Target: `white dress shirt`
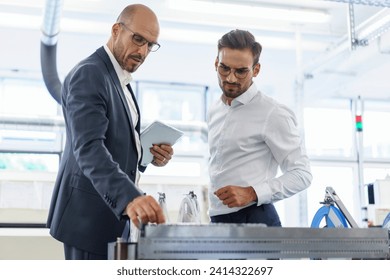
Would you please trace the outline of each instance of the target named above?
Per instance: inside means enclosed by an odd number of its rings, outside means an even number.
[[[121,68],[121,67],[111,52],[107,45],[104,45],[104,48],[108,55],[113,65],[122,87],[124,94],[125,92],[125,97],[130,110],[131,116],[133,123],[133,127],[135,128],[139,118],[137,110],[133,99],[129,90],[127,86],[132,80],[131,73]],[[138,156],[138,163],[140,160],[141,154],[141,150],[140,137],[134,128],[134,132],[137,150]],[[140,173],[137,167],[135,184],[138,186],[138,184],[140,177]]]
[[[213,216],[235,212],[245,207],[235,207],[229,208],[220,201],[214,193],[218,189],[227,185],[252,186],[258,196],[257,205],[272,203],[291,196],[309,187],[312,179],[309,160],[306,154],[297,125],[296,117],[290,109],[258,91],[254,82],[247,91],[232,101],[231,106],[224,103],[221,98],[214,103],[208,113],[208,134],[210,154],[209,172],[211,185],[209,189],[209,215]],[[279,166],[283,175],[276,177]]]

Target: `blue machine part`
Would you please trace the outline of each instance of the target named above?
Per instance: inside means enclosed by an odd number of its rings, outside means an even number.
[[[333,228],[340,228],[342,227],[347,228],[348,226],[346,218],[344,216],[340,210],[336,207],[332,205],[325,205],[320,208],[316,213],[313,219],[311,224],[311,228],[319,228],[322,220],[325,218],[326,223],[326,227]]]
[[[390,229],[390,213],[388,213],[384,220],[383,224],[383,228],[387,228]]]

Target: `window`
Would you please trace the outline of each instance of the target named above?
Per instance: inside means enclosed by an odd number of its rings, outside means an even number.
[[[386,103],[372,102],[365,102],[365,109],[362,117],[363,129],[363,144],[364,148],[363,155],[365,158],[378,159],[390,159],[390,135],[387,129],[384,125],[390,123],[390,104]]]
[[[311,156],[334,157],[351,157],[353,154],[353,131],[351,113],[348,107],[342,108],[317,108],[314,107],[310,108],[305,108],[304,113],[305,141],[307,151]]]
[[[169,83],[156,83],[139,81],[141,82],[137,82],[137,97],[142,115],[143,122],[149,123],[157,119],[162,120],[191,121],[205,121],[205,110],[207,87],[203,86]]]
[[[278,202],[277,207],[286,210],[281,213],[282,223],[294,226],[303,226],[310,225],[317,210],[322,206],[327,185],[333,188],[357,223],[361,222],[361,210],[358,156],[363,156],[363,185],[371,183],[378,179],[384,179],[390,171],[390,137],[382,124],[390,123],[390,103],[365,101],[363,115],[363,151],[358,151],[353,106],[354,100],[320,100],[320,102],[306,106],[303,113],[305,144],[312,163],[313,182],[311,187],[296,199]],[[0,223],[45,223],[53,187],[64,142],[64,124],[58,105],[47,91],[42,82],[28,80],[2,79],[0,86]],[[154,120],[161,120],[176,127],[186,133],[174,147],[175,154],[171,164],[164,169],[151,167],[141,176],[140,184],[147,192],[156,195],[158,191],[167,192],[167,200],[176,205],[185,193],[190,190],[195,190],[204,203],[204,211],[207,211],[208,157],[206,114],[208,107],[220,94],[220,89],[210,89],[206,86],[197,85],[142,81],[137,81],[134,89],[140,106],[143,128]]]
[[[45,154],[23,153],[0,153],[0,170],[4,170],[15,172],[43,171],[52,172],[57,172],[59,165],[59,154]]]
[[[2,115],[29,116],[37,117],[38,116],[56,116],[59,108],[58,105],[53,98],[48,92],[42,81],[13,79],[4,79],[0,85],[1,86],[0,95],[0,114]]]
[[[54,184],[59,165],[59,158],[63,148],[64,129],[62,116],[58,116],[59,106],[47,91],[42,81],[11,79],[2,79],[0,85],[0,219],[0,223],[11,224],[45,224]]]
[[[390,138],[382,125],[390,121],[390,103],[365,101],[362,113],[363,132],[357,132],[355,121],[352,117],[355,113],[350,105],[355,102],[344,101],[339,100],[333,104],[326,103],[319,107],[307,107],[304,112],[306,148],[312,161],[313,183],[307,192],[308,196],[308,215],[310,220],[319,208],[318,197],[324,198],[326,186],[332,186],[356,222],[361,225],[367,214],[360,208],[366,206],[367,200],[366,185],[380,179],[384,179],[390,171]]]

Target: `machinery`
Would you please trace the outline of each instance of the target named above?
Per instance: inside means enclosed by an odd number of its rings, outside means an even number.
[[[326,192],[323,204],[324,204],[316,213],[312,221],[311,227],[316,228],[320,227],[320,223],[324,218],[326,222],[326,227],[338,227],[336,228],[342,227],[347,228],[349,222],[350,227],[354,228],[358,228],[358,225],[350,214],[345,206],[332,187],[327,187],[325,191]]]
[[[267,227],[260,224],[163,224],[159,225],[144,225],[137,243],[119,242],[109,245],[109,259],[115,259],[117,252],[124,251],[128,252],[126,259],[262,259],[381,259],[389,259],[389,234],[387,229],[381,228],[292,228]]]
[[[263,224],[200,224],[198,217],[199,213],[195,194],[191,192],[182,200],[178,224],[143,225],[142,229],[138,231],[137,239],[129,242],[120,239],[116,242],[108,244],[108,259],[141,259],[145,260],[160,259],[296,259],[390,259],[389,244],[389,230],[385,228],[359,228],[333,189],[329,186],[326,190],[324,205],[317,213],[310,228],[276,227],[268,227]],[[324,217],[327,221],[327,227],[319,229],[319,224]],[[160,204],[164,202],[164,197],[160,195]],[[352,227],[348,228],[347,222]]]
[[[183,199],[180,206],[179,214],[178,219],[178,223],[200,223],[201,221],[199,205],[198,203],[196,194],[192,191],[190,191]]]
[[[166,222],[169,223],[170,221],[167,208],[166,201],[166,197],[165,193],[163,193],[159,192],[158,195],[159,193],[159,198],[158,200],[159,204],[161,207],[163,211],[164,215],[166,219]]]
[[[367,186],[368,197],[368,201],[367,210],[368,219],[373,226],[380,226],[385,224],[384,221],[386,217],[390,212],[390,177],[388,174],[385,179],[377,180],[374,183]]]

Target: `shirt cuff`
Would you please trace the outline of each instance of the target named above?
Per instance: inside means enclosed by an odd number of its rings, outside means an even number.
[[[268,183],[264,182],[260,184],[255,186],[252,186],[254,189],[256,193],[257,197],[257,206],[259,206],[263,204],[268,204],[272,202],[272,192],[270,187]]]

